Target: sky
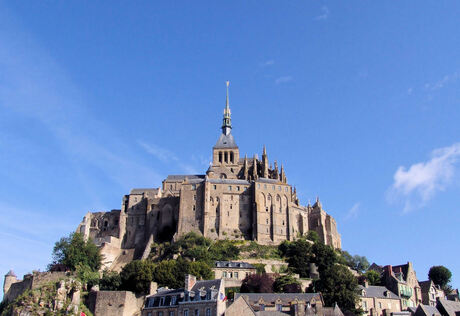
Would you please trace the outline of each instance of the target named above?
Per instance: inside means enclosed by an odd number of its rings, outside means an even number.
[[[120,209],[123,196],[133,188],[158,187],[168,174],[204,174],[211,160],[212,148],[219,136],[225,99],[226,80],[230,80],[230,105],[232,110],[233,134],[242,154],[260,154],[266,144],[269,160],[284,164],[289,183],[295,186],[303,206],[319,197],[325,209],[336,219],[344,249],[381,265],[397,265],[412,261],[419,280],[426,280],[430,266],[443,265],[453,271],[452,286],[460,287],[460,56],[460,1],[261,1],[240,1],[4,1],[0,2],[0,223],[0,274],[13,269],[19,277],[35,269],[46,270],[54,243],[74,230],[87,212]]]

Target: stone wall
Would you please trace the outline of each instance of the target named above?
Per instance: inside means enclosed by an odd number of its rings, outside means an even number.
[[[137,296],[133,293],[128,291],[94,291],[89,293],[88,303],[90,310],[93,312],[94,316],[136,316],[141,315],[141,311],[145,297],[143,296]]]

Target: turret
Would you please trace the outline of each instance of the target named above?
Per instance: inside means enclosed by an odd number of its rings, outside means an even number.
[[[269,165],[268,158],[265,145],[264,144],[262,157],[263,171],[263,175],[261,175],[265,178],[269,178],[268,169],[269,171]]]
[[[245,155],[244,162],[244,179],[248,180],[248,164],[247,155]]]
[[[274,169],[273,176],[274,176],[273,178],[278,180],[280,179],[278,169],[278,165],[276,160],[274,163]]]
[[[18,281],[16,276],[12,270],[11,270],[5,275],[4,279],[4,283],[3,288],[4,299],[5,299],[10,288],[12,284],[17,282]]]
[[[257,175],[257,155],[254,155],[253,162],[253,180],[257,180],[258,176]]]
[[[285,172],[282,164],[281,163],[281,167],[280,178],[281,182],[286,183],[287,183]]]

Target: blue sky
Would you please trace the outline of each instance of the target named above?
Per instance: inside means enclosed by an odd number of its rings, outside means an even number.
[[[284,164],[289,182],[296,186],[303,205],[319,196],[325,208],[336,218],[344,249],[383,265],[413,262],[419,279],[424,280],[431,265],[446,265],[453,273],[453,286],[460,287],[460,247],[459,242],[460,212],[460,44],[459,29],[460,3],[456,1],[371,1],[240,1],[114,2],[49,1],[33,2],[2,1],[0,5],[0,174],[0,272],[5,273],[12,267],[19,276],[33,269],[44,269],[49,260],[54,241],[74,230],[87,211],[119,209],[123,195],[135,187],[158,187],[167,174],[204,173],[211,158],[211,149],[218,137],[225,97],[225,81],[230,79],[230,101],[233,117],[233,133],[242,153],[260,154],[265,143],[270,159]]]

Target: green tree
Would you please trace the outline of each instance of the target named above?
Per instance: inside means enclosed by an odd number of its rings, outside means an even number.
[[[356,279],[348,269],[342,265],[333,265],[322,271],[320,279],[314,282],[314,286],[309,289],[310,291],[321,292],[323,296],[326,306],[332,306],[335,302],[343,311],[347,311],[358,315],[360,311],[356,309],[356,304],[358,300],[357,292],[356,292],[358,283]]]
[[[82,264],[79,263],[76,268],[75,270],[77,277],[81,280],[83,284],[86,284],[87,288],[90,289],[95,285],[99,284],[99,272],[97,271],[93,271],[89,266]]]
[[[429,271],[428,275],[429,279],[433,281],[436,285],[439,285],[442,289],[446,288],[449,283],[451,279],[452,275],[451,271],[447,268],[441,265],[442,266],[432,266]]]
[[[308,232],[306,236],[306,239],[311,241],[315,243],[317,243],[321,242],[321,240],[317,232],[312,230],[308,231]]]
[[[279,293],[301,293],[302,291],[301,284],[291,275],[284,275],[275,279],[274,283],[273,284],[273,288],[274,292]]]
[[[124,266],[120,274],[121,282],[121,287],[122,289],[145,294],[149,292],[150,288],[150,283],[153,279],[155,267],[155,264],[149,261],[143,260],[134,260]]]
[[[353,258],[354,265],[352,268],[361,273],[368,269],[370,264],[369,263],[366,257],[364,256],[355,255]]]
[[[99,282],[100,288],[102,290],[115,291],[120,289],[122,281],[121,280],[120,274],[114,271],[112,271],[104,270],[103,273],[102,277]]]
[[[317,264],[318,270],[322,278],[322,272],[330,268],[335,265],[338,261],[338,257],[336,253],[332,247],[321,243],[315,243],[312,247],[313,259],[312,257],[313,262]]]
[[[304,239],[298,239],[292,242],[286,241],[280,244],[279,249],[280,253],[287,258],[287,262],[294,273],[298,273],[302,277],[309,277],[309,264],[312,259],[312,247],[310,242]]]
[[[368,270],[364,275],[365,277],[368,281],[370,285],[380,285],[381,283],[381,274],[376,271],[372,270]]]
[[[101,265],[101,261],[102,257],[98,248],[90,238],[85,242],[83,235],[79,233],[72,233],[67,237],[63,237],[57,242],[56,242],[52,252],[53,262],[49,267],[56,264],[64,264],[69,270],[75,271],[78,265],[86,265],[93,271],[98,271]]]

